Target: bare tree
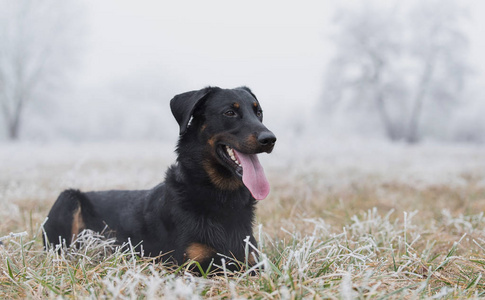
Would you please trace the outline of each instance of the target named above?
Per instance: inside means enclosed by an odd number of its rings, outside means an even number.
[[[367,110],[371,119],[375,116],[380,120],[386,136],[393,141],[400,138],[400,131],[391,111],[392,105],[389,98],[395,87],[394,82],[395,78],[389,75],[393,73],[393,63],[399,55],[400,47],[400,33],[401,29],[393,19],[394,15],[384,8],[368,5],[340,11],[336,18],[336,22],[339,26],[339,30],[333,39],[337,47],[337,55],[331,62],[328,70],[326,91],[331,95],[326,101],[334,101],[333,106],[346,105],[348,110]]]
[[[81,8],[74,1],[46,0],[0,0],[0,107],[8,138],[12,140],[18,139],[26,105],[30,102],[48,96],[56,85],[62,80],[74,61],[79,45],[80,23]]]
[[[469,65],[466,61],[466,52],[468,44],[466,36],[460,30],[460,22],[465,13],[463,9],[455,2],[450,0],[430,1],[419,2],[409,14],[410,26],[412,33],[408,48],[409,56],[418,63],[415,73],[417,79],[412,87],[413,91],[412,107],[405,139],[410,143],[415,143],[419,141],[420,136],[419,127],[426,101],[430,101],[440,105],[446,105],[446,102],[456,102],[462,93]]]
[[[336,21],[339,29],[334,39],[338,52],[328,68],[326,89],[335,105],[347,105],[349,110],[358,110],[364,107],[368,110],[368,120],[372,120],[374,115],[379,119],[386,136],[391,140],[405,140],[410,143],[418,142],[420,135],[420,122],[426,109],[433,110],[432,105],[425,104],[441,104],[457,100],[464,83],[467,67],[465,51],[466,47],[466,37],[460,31],[459,22],[463,14],[454,1],[417,1],[413,7],[403,7],[397,2],[389,2],[390,6],[377,6],[367,2],[359,8],[342,10]]]

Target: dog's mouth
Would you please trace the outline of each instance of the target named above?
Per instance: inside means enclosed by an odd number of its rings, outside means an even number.
[[[221,144],[217,148],[217,152],[224,165],[231,170],[234,174],[240,178],[256,200],[263,200],[269,193],[270,188],[263,169],[256,154],[248,154],[240,152],[229,146]]]
[[[226,145],[220,145],[218,148],[218,153],[220,157],[227,167],[233,171],[236,175],[242,179],[243,173],[243,169],[241,164],[235,154],[234,149]]]

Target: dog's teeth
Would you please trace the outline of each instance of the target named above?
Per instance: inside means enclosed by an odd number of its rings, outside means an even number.
[[[237,159],[234,153],[234,151],[231,147],[227,146],[225,146],[226,148],[226,150],[229,156],[234,162],[240,166],[241,166],[240,162]]]

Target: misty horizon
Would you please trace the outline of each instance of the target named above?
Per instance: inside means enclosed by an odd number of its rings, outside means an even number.
[[[248,86],[256,93],[266,112],[266,120],[284,131],[309,131],[316,126],[312,122],[320,117],[325,118],[317,130],[331,133],[385,137],[384,129],[379,129],[375,117],[340,114],[331,114],[332,107],[325,104],[328,99],[328,70],[332,61],[340,52],[335,41],[342,28],[338,17],[365,9],[362,5],[346,2],[327,1],[322,3],[313,1],[296,4],[270,2],[257,5],[251,2],[235,9],[225,2],[217,1],[208,4],[192,3],[194,10],[187,10],[185,4],[166,4],[148,1],[135,5],[128,1],[80,1],[77,16],[71,20],[75,24],[73,54],[75,58],[61,77],[52,79],[47,88],[51,93],[36,94],[38,99],[27,101],[20,134],[20,140],[43,141],[67,140],[74,141],[87,141],[173,138],[171,132],[176,125],[169,111],[168,102],[174,95],[210,85],[228,88],[244,85]],[[481,15],[481,4],[461,2],[467,15],[458,23],[467,40],[468,49],[465,55],[471,71],[467,78],[466,87],[460,101],[468,105],[455,113],[457,123],[474,118],[485,106],[480,85],[484,78],[485,62],[480,56],[485,50],[485,40],[480,34],[485,22]],[[397,18],[405,18],[405,11],[414,4],[399,4],[392,2],[386,5],[373,2],[371,6],[379,10],[386,10],[396,14]],[[432,134],[431,139],[453,140],[458,133]],[[351,122],[360,118],[371,120],[363,125]],[[485,126],[475,121],[467,127]],[[6,140],[6,132],[2,129],[2,140]],[[471,138],[478,140],[484,140],[483,135]],[[467,132],[472,129],[458,129]]]

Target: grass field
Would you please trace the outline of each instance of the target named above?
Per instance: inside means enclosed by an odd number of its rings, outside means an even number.
[[[0,237],[3,244],[0,248],[0,299],[19,298],[113,298],[120,299],[157,298],[177,299],[208,298],[305,299],[460,298],[485,298],[485,152],[483,147],[469,146],[423,145],[414,147],[348,140],[316,141],[293,144],[282,139],[273,154],[261,158],[272,187],[269,197],[258,204],[255,232],[260,255],[257,276],[245,272],[209,277],[194,277],[183,267],[177,269],[138,257],[130,251],[122,252],[109,241],[105,241],[90,233],[80,236],[85,242],[79,250],[69,249],[61,253],[42,251],[41,225],[57,195],[63,188],[74,187],[82,190],[124,188],[131,189],[148,188],[163,180],[165,169],[174,159],[173,144],[152,143],[69,145],[47,145],[17,144],[0,146]]]

